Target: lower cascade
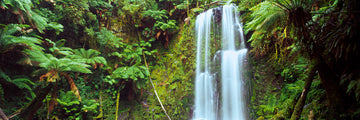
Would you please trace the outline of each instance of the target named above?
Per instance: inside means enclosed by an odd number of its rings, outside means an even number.
[[[236,11],[236,6],[232,5],[224,5],[224,6],[208,10],[197,16],[196,23],[197,48],[196,65],[195,91],[194,120],[244,120],[248,119],[246,110],[245,89],[244,66],[246,59],[247,50],[245,47],[245,42],[243,34],[242,26],[239,21],[239,16]],[[214,53],[218,40],[221,45],[221,49]]]

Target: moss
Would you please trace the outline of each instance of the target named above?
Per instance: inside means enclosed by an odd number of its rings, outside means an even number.
[[[153,48],[157,48],[159,52],[155,54],[154,60],[150,62],[151,77],[155,85],[155,88],[167,112],[171,118],[176,119],[190,119],[192,115],[193,96],[194,92],[193,87],[195,63],[195,50],[194,25],[196,19],[192,18],[189,25],[184,24],[179,26],[182,26],[177,36],[173,37],[170,41],[169,46],[166,48],[160,44],[156,44]],[[125,101],[120,102],[120,117],[125,116],[130,119],[167,119],[154,93],[151,83],[148,81],[142,93],[138,94],[138,97],[135,102]]]

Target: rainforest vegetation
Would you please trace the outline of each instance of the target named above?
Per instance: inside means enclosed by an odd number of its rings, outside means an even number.
[[[166,119],[183,120],[192,118],[194,100],[195,54],[196,46],[194,29],[196,16],[203,11],[230,3],[216,0],[0,0],[0,119],[6,120],[81,119],[136,119]],[[237,5],[247,42],[249,68],[247,74],[249,78],[249,101],[247,105],[251,119],[295,119],[340,119],[355,120],[360,118],[360,4],[359,0],[232,0],[231,4]]]

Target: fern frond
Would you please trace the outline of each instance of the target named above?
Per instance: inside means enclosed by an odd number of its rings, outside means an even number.
[[[57,35],[61,32],[63,32],[64,28],[64,26],[58,23],[54,22],[49,22],[51,23],[48,23],[46,27],[50,30],[55,30]]]
[[[1,2],[1,6],[5,6],[6,9],[8,5],[15,9],[19,9],[24,12],[22,13],[27,13],[27,18],[29,18],[30,22],[34,24],[40,33],[43,33],[43,28],[44,30],[47,25],[47,19],[44,17],[33,11],[31,8],[33,5],[32,1],[30,0],[7,0],[3,2]]]
[[[62,59],[58,59],[57,63],[53,63],[57,65],[56,68],[57,68],[61,71],[69,71],[73,72],[88,73],[92,73],[91,70],[90,70],[87,68],[91,66],[84,63],[77,62],[67,58],[60,58]]]
[[[35,85],[30,79],[26,78],[16,78],[18,79],[13,79],[12,82],[14,84],[19,88],[21,89],[25,89],[29,90],[32,97],[33,98],[36,96],[34,92],[32,92],[32,89],[30,85]]]
[[[71,62],[73,63],[69,63],[69,66],[70,70],[68,70],[73,72],[88,73],[92,73],[90,69],[87,68],[91,66],[86,64],[75,62]]]
[[[48,20],[44,17],[35,12],[31,10],[29,11],[30,15],[28,17],[33,21],[37,29],[40,33],[43,33],[43,31],[48,25]]]
[[[10,25],[3,25],[3,27],[4,28],[0,29],[0,41],[1,51],[5,51],[13,46],[18,45],[28,46],[26,48],[38,50],[43,50],[43,49],[40,45],[42,41],[39,39],[34,37],[20,36],[15,36],[13,35],[22,30],[21,27],[28,27],[28,25],[9,24]]]
[[[265,1],[257,5],[250,9],[250,10],[254,12],[251,15],[252,18],[253,16],[253,20],[247,23],[245,27],[247,28],[246,31],[259,30],[264,30],[268,31],[279,25],[281,26],[284,23],[280,22],[285,18],[286,18],[286,15],[282,9],[278,7],[273,5],[272,3],[268,1]]]
[[[31,61],[34,61],[42,63],[48,62],[49,60],[48,55],[41,51],[31,50],[24,50],[23,52],[25,53],[30,57]]]
[[[84,50],[86,49],[83,48],[79,48],[81,49],[77,49],[73,50],[74,54],[66,57],[73,59],[74,61],[84,63],[96,65],[94,64],[98,63],[104,64],[106,65],[107,63],[105,58],[98,55],[102,54],[100,52],[93,49]]]
[[[10,77],[0,70],[0,78],[6,79],[5,80],[5,81],[10,83],[16,86],[17,88],[21,89],[25,89],[29,91],[30,91],[30,93],[33,99],[35,97],[35,93],[33,91],[32,93],[32,88],[31,86],[35,84],[29,79],[27,78],[21,78],[11,79]]]

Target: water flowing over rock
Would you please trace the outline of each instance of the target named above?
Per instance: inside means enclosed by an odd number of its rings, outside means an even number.
[[[244,89],[245,91],[244,82],[245,82],[244,75],[244,62],[246,58],[247,49],[245,48],[245,44],[242,27],[239,21],[239,16],[236,11],[236,6],[232,5],[226,5],[221,7],[208,10],[205,12],[197,16],[196,22],[197,50],[196,62],[195,101],[194,120],[246,120],[248,115],[246,115],[245,99]],[[222,24],[218,26],[221,30],[221,49],[216,52],[211,60],[211,50],[213,45],[216,40],[212,40],[217,32],[213,32],[218,29],[215,24]],[[220,12],[222,18],[218,18]]]

